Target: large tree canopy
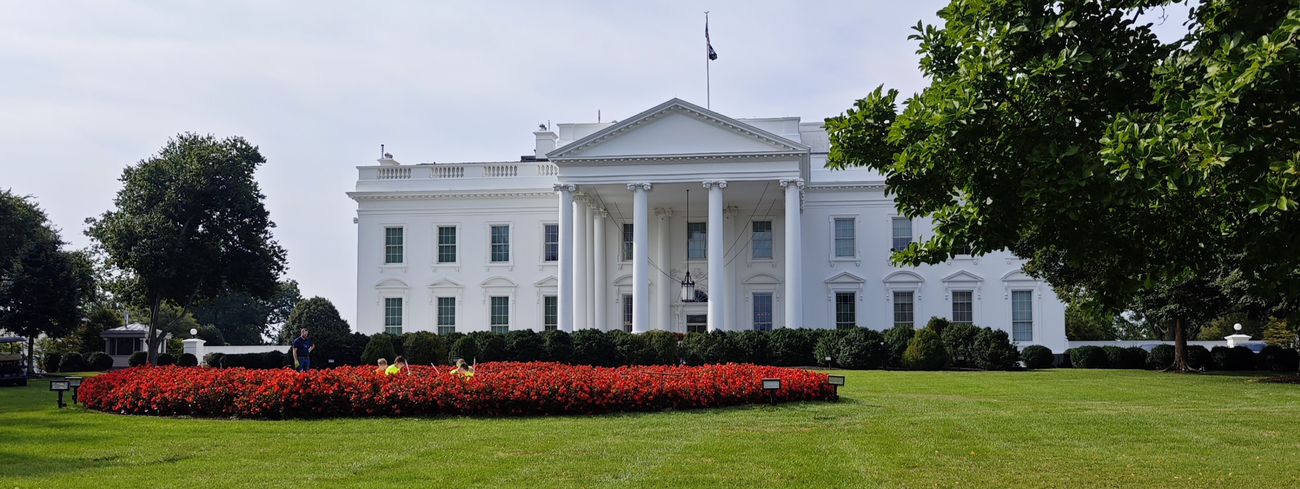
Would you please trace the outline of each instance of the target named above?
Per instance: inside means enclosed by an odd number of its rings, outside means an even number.
[[[1125,307],[1137,296],[1168,299],[1202,297],[1176,290],[1189,282],[1231,275],[1252,295],[1270,298],[1275,309],[1286,309],[1300,293],[1300,248],[1292,244],[1298,219],[1296,184],[1300,176],[1298,37],[1300,10],[1292,1],[1209,0],[1193,9],[1185,38],[1164,44],[1137,16],[1172,2],[1156,0],[1081,1],[956,0],[939,12],[944,27],[917,26],[922,70],[931,83],[896,110],[897,91],[878,89],[843,115],[826,120],[832,143],[829,167],[865,166],[882,172],[902,214],[933,217],[934,235],[894,255],[901,264],[938,263],[968,245],[978,254],[1007,248],[1027,261],[1024,270],[1063,289],[1081,289],[1108,307]]]
[[[285,280],[278,283],[274,295],[268,299],[258,299],[242,293],[230,291],[222,294],[210,300],[194,304],[192,313],[199,323],[213,326],[220,331],[222,339],[227,343],[234,345],[249,345],[264,344],[267,337],[275,339],[279,332],[278,326],[286,322],[295,305],[302,300],[296,280]]]
[[[115,198],[116,209],[89,221],[87,233],[103,249],[108,265],[122,272],[117,291],[127,303],[150,309],[149,356],[154,363],[161,338],[157,331],[167,329],[167,324],[159,324],[161,308],[165,302],[181,307],[180,319],[192,304],[232,291],[267,300],[275,293],[278,278],[284,270],[285,252],[272,238],[270,219],[254,176],[257,166],[266,161],[257,149],[239,136],[220,140],[212,136],[186,133],[171,139],[158,154],[127,168],[121,179],[124,185]]]

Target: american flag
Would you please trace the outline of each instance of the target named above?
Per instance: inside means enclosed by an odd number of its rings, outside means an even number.
[[[712,49],[710,38],[709,40],[708,26],[708,22],[706,17],[706,25],[705,32],[707,52],[707,56],[709,60],[715,60],[719,57],[713,48]]]

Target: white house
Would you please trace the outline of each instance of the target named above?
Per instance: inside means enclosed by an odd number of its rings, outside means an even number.
[[[1064,307],[1047,284],[1020,272],[1021,260],[1008,253],[959,257],[934,266],[896,267],[889,263],[890,250],[925,237],[931,222],[899,216],[879,174],[863,169],[832,171],[824,168],[830,142],[820,122],[802,122],[799,117],[734,119],[675,98],[620,122],[558,125],[535,132],[536,153],[513,162],[401,164],[386,155],[376,165],[360,166],[356,190],[347,194],[358,203],[357,326],[360,332],[582,329],[694,331],[862,326],[882,330],[904,322],[921,328],[932,315],[1007,330],[1019,346],[1042,344],[1058,352],[1065,350]],[[697,292],[682,292],[688,272]]]

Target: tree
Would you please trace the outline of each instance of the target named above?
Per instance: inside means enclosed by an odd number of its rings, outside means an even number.
[[[945,26],[917,26],[922,71],[931,83],[896,112],[897,91],[878,89],[843,115],[826,120],[832,143],[828,164],[832,168],[863,166],[882,172],[902,214],[933,218],[934,235],[895,254],[896,263],[940,263],[967,246],[978,254],[1007,249],[1026,260],[1024,271],[1063,289],[1080,290],[1107,309],[1121,310],[1136,297],[1200,300],[1201,293],[1176,293],[1204,277],[1238,276],[1242,288],[1221,290],[1230,305],[1241,291],[1270,304],[1276,313],[1291,311],[1300,293],[1300,249],[1290,245],[1300,214],[1296,207],[1296,184],[1300,177],[1300,139],[1294,138],[1300,91],[1295,90],[1300,8],[1284,1],[1209,0],[1194,8],[1185,38],[1164,44],[1136,16],[1172,2],[1161,0],[1137,0],[1128,2],[954,1],[938,13]],[[1175,369],[1186,369],[1184,326],[1189,318],[1170,317],[1177,341]],[[1195,302],[1155,308],[1172,313],[1196,310]]]
[[[311,335],[318,338],[328,335],[345,335],[350,333],[351,329],[347,322],[343,319],[332,302],[325,298],[317,296],[297,303],[287,318],[278,336],[278,344],[289,345],[298,336],[301,329],[308,329]]]
[[[0,192],[0,329],[28,338],[28,356],[33,355],[36,336],[43,334],[52,337],[65,337],[81,324],[83,303],[92,295],[95,285],[90,259],[84,252],[63,250],[59,234],[49,223],[44,213],[30,198],[17,196],[7,190]]]
[[[263,344],[266,338],[278,339],[280,331],[278,327],[284,324],[296,304],[302,300],[296,280],[283,280],[277,284],[275,293],[270,299],[262,300],[234,291],[228,291],[212,299],[194,305],[192,309],[196,320],[203,324],[210,324],[220,330],[225,341],[234,345],[244,345]]]
[[[172,325],[160,323],[158,311],[167,303],[179,307],[183,318],[192,305],[230,291],[246,294],[252,298],[270,299],[285,265],[285,251],[272,239],[271,222],[253,173],[265,160],[256,148],[240,137],[217,140],[214,136],[185,133],[172,138],[158,153],[125,170],[121,179],[123,186],[114,200],[116,209],[88,221],[87,235],[94,239],[107,258],[106,263],[121,273],[114,290],[125,302],[151,310],[147,341],[150,363],[156,363],[161,331]]]

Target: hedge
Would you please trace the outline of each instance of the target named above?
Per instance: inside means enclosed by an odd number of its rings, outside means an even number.
[[[95,352],[88,357],[88,362],[92,370],[101,372],[110,370],[113,366],[113,358],[104,352]]]
[[[1256,361],[1254,352],[1248,348],[1243,346],[1239,346],[1231,348],[1224,346],[1217,346],[1210,350],[1212,365],[1218,370],[1238,371],[1243,370],[1251,370],[1255,368]]]
[[[1019,352],[1011,342],[1009,336],[1006,331],[989,328],[983,328],[976,336],[974,345],[971,350],[976,366],[986,370],[1010,370],[1020,358]]]
[[[1024,363],[1026,368],[1035,369],[1049,368],[1053,366],[1054,360],[1053,352],[1047,347],[1040,345],[1030,345],[1021,350],[1020,355]]]
[[[190,353],[182,353],[176,360],[176,365],[182,367],[193,367],[198,365],[198,359],[194,354]]]
[[[874,369],[881,368],[886,356],[886,352],[883,345],[883,337],[879,332],[865,328],[854,328],[849,330],[844,334],[839,336],[837,347],[834,351],[833,360],[838,366],[848,369]]]
[[[1285,372],[1296,372],[1300,367],[1300,352],[1294,349],[1290,349],[1275,345],[1268,345],[1263,348],[1256,358],[1256,369],[1264,371]]]
[[[1076,368],[1108,368],[1108,357],[1105,351],[1102,347],[1094,346],[1083,346],[1067,350],[1067,353],[1070,357],[1072,365]]]
[[[41,369],[48,373],[58,372],[63,357],[63,353],[46,353],[42,356],[42,360],[40,364]]]
[[[131,354],[128,359],[128,366],[132,367],[143,366],[148,363],[148,354],[143,351],[138,351]]]
[[[903,354],[907,349],[910,342],[915,335],[916,331],[911,325],[898,325],[883,332],[883,337],[888,355],[886,366],[893,367],[902,366],[902,358]]]
[[[975,353],[970,349],[975,345],[976,338],[981,331],[980,327],[964,323],[953,323],[946,326],[940,336],[944,346],[955,366],[962,367],[975,366]]]
[[[63,355],[59,365],[59,371],[64,372],[81,372],[89,369],[89,365],[80,353],[70,353]]]
[[[902,357],[902,363],[905,368],[916,370],[940,370],[948,363],[948,356],[938,335],[930,329],[917,330]]]

